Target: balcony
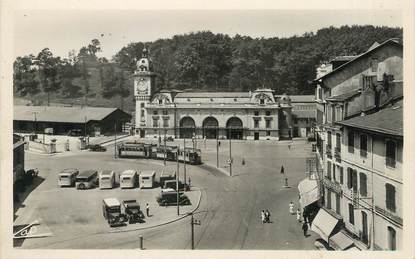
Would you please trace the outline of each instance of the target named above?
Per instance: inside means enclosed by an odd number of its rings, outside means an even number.
[[[341,162],[341,151],[340,147],[335,147],[334,152],[334,157],[336,158],[337,162]]]
[[[390,157],[386,157],[386,166],[394,168],[396,167],[396,159]]]
[[[328,158],[332,158],[332,152],[331,145],[327,144],[326,147],[326,155]]]

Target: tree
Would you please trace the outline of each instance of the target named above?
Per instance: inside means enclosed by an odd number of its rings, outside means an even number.
[[[67,59],[63,59],[60,66],[60,71],[59,71],[62,77],[62,91],[63,97],[68,98],[79,97],[81,94],[81,88],[78,84],[74,84],[73,82],[76,78],[80,76],[80,72],[78,66],[77,66],[73,56],[69,56],[69,58]]]
[[[23,57],[17,57],[13,65],[14,71],[13,80],[14,90],[21,96],[28,96],[30,98],[37,94],[41,91],[39,87],[39,81],[37,77],[38,72],[35,63],[35,56],[31,54]]]
[[[60,57],[54,57],[52,53],[49,48],[45,48],[38,54],[37,58],[36,63],[39,68],[40,81],[42,86],[42,90],[47,94],[47,105],[50,106],[50,92],[56,92],[60,89],[61,85],[61,76],[58,71],[61,62]]]

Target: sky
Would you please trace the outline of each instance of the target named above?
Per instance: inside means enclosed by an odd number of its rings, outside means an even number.
[[[56,56],[67,57],[69,51],[73,49],[77,52],[82,46],[86,46],[92,39],[96,38],[100,40],[103,51],[97,55],[110,58],[124,46],[131,42],[146,41],[152,41],[162,38],[169,38],[176,34],[182,34],[204,30],[209,30],[215,33],[223,33],[232,36],[236,34],[245,35],[253,37],[289,37],[331,26],[338,27],[344,25],[374,25],[396,27],[402,27],[402,21],[401,12],[397,10],[385,10],[373,9],[369,10],[75,10],[20,10],[15,12],[14,19],[14,57],[38,53],[47,46]]]

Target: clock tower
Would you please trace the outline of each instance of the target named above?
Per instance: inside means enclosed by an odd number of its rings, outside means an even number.
[[[148,56],[148,52],[145,47],[142,52],[142,58],[137,61],[137,66],[133,76],[134,76],[134,93],[136,105],[135,124],[135,132],[139,134],[140,137],[145,137],[145,133],[147,120],[147,115],[146,106],[150,103],[153,91],[156,73],[152,72],[151,61]]]

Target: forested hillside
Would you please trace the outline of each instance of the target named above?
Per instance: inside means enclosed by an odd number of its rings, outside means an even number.
[[[16,97],[22,97],[38,103],[56,102],[121,107],[129,111],[133,109],[132,87],[131,74],[135,68],[135,60],[141,57],[141,52],[145,44],[149,48],[154,70],[158,74],[157,83],[159,88],[200,91],[247,91],[262,87],[274,89],[276,93],[299,94],[308,94],[314,91],[307,82],[315,77],[315,72],[318,65],[339,55],[354,55],[364,52],[376,41],[380,43],[390,38],[402,38],[402,28],[397,28],[366,26],[343,26],[339,28],[332,27],[287,38],[254,38],[238,35],[232,37],[222,34],[216,34],[206,31],[174,36],[170,39],[160,39],[153,42],[134,42],[124,47],[109,60],[96,57],[101,47],[100,42],[95,39],[87,46],[81,48],[78,53],[72,52],[67,58],[55,57],[47,47],[38,54],[19,57],[15,61],[14,89]]]

